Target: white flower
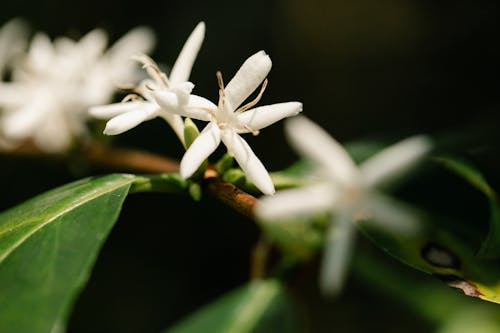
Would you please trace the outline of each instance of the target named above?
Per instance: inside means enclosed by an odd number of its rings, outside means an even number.
[[[301,188],[280,191],[272,197],[262,197],[256,207],[256,214],[261,220],[269,221],[310,215],[322,212],[331,212],[332,220],[328,231],[320,278],[320,285],[325,294],[334,294],[338,292],[343,283],[353,242],[354,230],[354,221],[369,218],[388,228],[404,233],[413,232],[418,225],[416,218],[400,204],[376,191],[379,187],[395,180],[423,157],[431,148],[430,140],[424,136],[415,136],[404,140],[379,152],[357,167],[343,147],[316,124],[304,117],[298,117],[285,123],[286,133],[291,144],[304,158],[311,160],[316,167],[317,182]]]
[[[230,155],[234,156],[236,160],[250,181],[254,183],[257,188],[265,194],[274,194],[274,186],[266,169],[240,134],[247,133],[257,134],[259,130],[272,124],[286,117],[293,116],[302,111],[302,104],[297,102],[280,103],[251,109],[259,100],[267,83],[265,79],[271,68],[272,64],[268,55],[262,50],[247,59],[225,88],[220,73],[218,75],[220,96],[218,106],[208,102],[203,105],[193,94],[185,103],[180,103],[178,97],[171,93],[160,90],[152,92],[157,102],[171,112],[187,117],[209,122],[186,152],[181,161],[180,168],[180,175],[185,178],[190,177],[217,147],[221,141],[225,144]],[[240,106],[263,81],[264,83],[260,92],[254,100],[244,105]]]
[[[205,30],[205,26],[204,22],[200,22],[195,28],[187,40],[171,70],[169,77],[159,69],[155,62],[145,55],[135,56],[134,59],[142,63],[151,78],[143,81],[135,90],[138,94],[130,95],[132,99],[128,98],[122,102],[113,104],[93,107],[90,110],[90,114],[97,118],[104,119],[109,119],[103,132],[108,135],[114,135],[122,133],[136,126],[145,121],[158,117],[164,118],[171,126],[180,140],[184,143],[183,132],[183,122],[181,117],[166,111],[159,106],[153,97],[151,90],[171,92],[180,100],[187,100],[194,86],[191,82],[188,81],[191,70],[204,38]]]
[[[59,152],[67,150],[75,137],[82,137],[87,133],[85,125],[88,109],[91,105],[104,103],[112,97],[112,91],[107,88],[106,93],[94,92],[103,86],[95,83],[100,80],[111,81],[125,77],[130,78],[135,69],[131,66],[125,67],[123,73],[114,69],[110,71],[103,64],[112,59],[123,63],[122,57],[129,59],[131,54],[123,55],[123,49],[135,53],[149,50],[153,40],[151,32],[141,32],[142,44],[136,40],[128,42],[122,40],[106,54],[107,36],[103,30],[94,29],[77,41],[64,37],[57,38],[52,42],[48,36],[43,33],[37,33],[33,38],[28,52],[13,70],[11,82],[3,82],[0,86],[0,106],[2,113],[0,128],[3,139],[15,144],[30,139],[42,150],[50,152]],[[99,76],[98,80],[93,76]]]

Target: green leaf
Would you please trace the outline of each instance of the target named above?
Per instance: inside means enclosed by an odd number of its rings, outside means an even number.
[[[131,175],[117,174],[94,178],[89,178],[74,182],[42,194],[0,214],[0,332],[14,333],[63,332],[70,309],[76,297],[89,278],[91,270],[100,249],[118,217],[123,202],[135,177]]]
[[[300,332],[300,328],[291,304],[281,284],[276,280],[256,280],[225,295],[221,298],[206,306],[189,316],[163,333],[171,333],[215,332],[220,333],[242,333],[253,332],[268,333],[277,332]]]
[[[189,118],[185,118],[184,125],[184,139],[185,149],[188,149],[192,143],[198,136],[200,132],[199,131],[195,123]]]
[[[433,160],[461,177],[485,195],[489,201],[490,209],[490,229],[477,255],[484,258],[500,258],[500,206],[496,192],[490,186],[482,174],[472,165],[461,159],[449,157],[437,157]]]

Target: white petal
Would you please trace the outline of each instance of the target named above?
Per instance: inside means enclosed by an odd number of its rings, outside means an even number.
[[[106,32],[102,29],[97,28],[90,31],[86,34],[77,42],[78,47],[74,50],[81,53],[80,56],[84,55],[89,58],[93,59],[98,56],[104,51],[106,47],[108,42],[108,38]]]
[[[2,133],[11,139],[24,139],[33,135],[37,128],[43,121],[45,119],[51,117],[51,112],[54,112],[57,107],[47,95],[43,94],[39,95],[35,94],[34,97],[29,99],[25,105],[18,109],[6,114],[2,122]]]
[[[288,140],[300,155],[317,163],[323,168],[328,171],[333,180],[346,184],[357,183],[359,175],[356,165],[342,146],[338,142],[319,126],[304,116],[298,116],[288,119],[285,123],[285,128]]]
[[[34,70],[39,71],[43,71],[48,69],[46,67],[53,66],[52,62],[55,56],[55,51],[51,42],[50,38],[46,34],[41,32],[37,32],[32,39],[30,46],[28,58],[29,66],[34,68]]]
[[[218,146],[220,142],[220,131],[216,124],[212,123],[209,123],[191,145],[185,153],[180,164],[180,174],[184,179],[189,178]]]
[[[177,83],[188,81],[191,71],[193,65],[202,43],[204,38],[205,32],[205,25],[203,21],[198,24],[190,35],[183,47],[170,73],[169,78],[171,83],[175,85]]]
[[[153,30],[147,27],[140,26],[133,29],[128,32],[114,43],[107,53],[111,60],[120,61],[129,60],[133,55],[140,54],[148,54],[153,49],[155,42],[155,35]]]
[[[243,138],[231,130],[222,131],[222,140],[226,146],[230,154],[235,157],[236,160],[248,179],[264,194],[274,194],[275,190],[274,185],[269,174],[261,162],[253,152],[250,147]]]
[[[44,114],[37,109],[32,107],[32,105],[27,105],[23,108],[15,111],[9,114],[5,115],[2,121],[2,132],[10,139],[23,139],[30,136],[34,132],[42,118]]]
[[[4,82],[0,82],[0,107],[5,108],[17,107],[25,103],[26,103],[26,97],[29,93],[29,87],[28,90],[22,84],[11,82],[6,83]]]
[[[89,114],[94,117],[100,119],[109,119],[119,115],[125,113],[136,110],[144,110],[147,112],[152,112],[148,110],[151,110],[155,108],[159,110],[159,107],[153,103],[146,101],[131,101],[129,102],[124,102],[116,103],[105,105],[91,107],[89,110]]]
[[[322,293],[328,296],[336,296],[341,290],[344,284],[352,254],[354,245],[355,227],[349,217],[341,215],[333,219],[327,233],[325,248],[323,252],[319,282]]]
[[[172,128],[177,136],[181,142],[182,143],[184,144],[184,123],[180,115],[173,114],[166,112],[162,112],[158,114],[160,116],[167,121],[167,122]]]
[[[289,102],[285,103],[282,103],[258,107],[244,112],[238,115],[238,120],[244,125],[254,131],[262,129],[284,118],[294,116],[302,111],[302,103],[296,102]]]
[[[52,113],[50,119],[45,119],[32,134],[35,144],[44,151],[51,153],[58,153],[63,152],[68,149],[73,139],[73,135],[69,124],[65,118],[64,114],[59,112],[55,113]]]
[[[427,136],[420,135],[408,138],[385,149],[363,163],[360,167],[363,183],[367,186],[378,186],[396,179],[422,159],[425,154],[429,152],[432,146],[431,140]]]
[[[266,77],[271,69],[272,65],[270,57],[263,51],[259,51],[247,59],[240,68],[232,79],[225,88],[225,95],[233,110],[237,109],[240,104],[252,94],[252,93],[262,82]]]
[[[370,193],[367,197],[365,205],[371,220],[382,228],[386,229],[399,235],[410,235],[416,233],[421,225],[417,213],[408,206],[400,202],[378,193]]]
[[[179,106],[179,99],[177,94],[170,91],[160,90],[156,90],[152,92],[152,94],[155,100],[165,111],[182,116],[205,121],[209,121],[211,118],[209,110],[215,110],[217,107],[210,101],[202,97],[194,95],[190,95],[186,106]]]
[[[321,184],[321,185],[306,186],[301,188],[283,190],[278,192],[274,195],[261,197],[255,208],[255,213],[260,219],[272,221],[278,219],[288,219],[300,217],[306,217],[318,213],[330,211],[335,201],[336,195],[335,191],[328,185]]]
[[[133,128],[145,121],[154,118],[158,114],[153,110],[136,110],[121,114],[115,117],[108,121],[104,130],[103,133],[107,135],[115,135],[120,134]]]

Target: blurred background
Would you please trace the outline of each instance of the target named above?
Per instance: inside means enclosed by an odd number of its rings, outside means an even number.
[[[499,184],[500,161],[498,155],[500,91],[499,7],[497,1],[479,0],[435,1],[425,0],[341,0],[167,1],[155,2],[84,0],[18,0],[2,3],[0,25],[15,17],[23,17],[34,31],[41,30],[53,37],[63,35],[77,38],[96,27],[106,28],[112,42],[139,24],[151,27],[157,34],[157,46],[152,56],[158,62],[171,65],[188,35],[199,21],[205,21],[207,29],[205,40],[191,74],[196,93],[216,101],[218,96],[215,72],[220,69],[227,82],[247,57],[263,48],[272,58],[273,66],[261,105],[294,100],[304,102],[304,114],[322,126],[341,142],[377,138],[393,141],[419,132],[438,136],[459,135],[465,143],[455,149],[471,158],[492,184]],[[102,251],[89,284],[78,299],[69,323],[69,332],[158,332],[199,307],[248,280],[250,254],[259,234],[257,226],[207,196],[198,204],[187,198],[155,194],[141,194],[128,197],[120,218]],[[328,300],[321,297],[316,286],[317,265],[311,263],[301,274],[302,283],[295,296],[301,301],[308,332],[400,332],[402,328],[409,332],[430,332],[433,327],[395,299],[353,273],[341,298]],[[1,208],[6,209],[38,193],[87,175],[118,171],[89,167],[84,169],[59,161],[2,155],[0,165],[2,193]],[[171,130],[160,120],[153,120],[113,139],[113,145],[141,149],[179,158],[184,151]],[[262,131],[257,138],[247,139],[269,170],[280,170],[297,159],[283,137],[282,124],[278,123]],[[384,257],[392,265],[419,280],[449,288],[436,280]],[[358,236],[359,244],[375,254],[381,254],[367,241]],[[485,208],[481,199],[472,198],[471,210]],[[458,196],[465,187],[453,189]]]

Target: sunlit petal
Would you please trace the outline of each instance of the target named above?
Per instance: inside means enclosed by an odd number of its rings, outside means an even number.
[[[310,159],[322,166],[336,180],[345,184],[350,184],[357,181],[359,176],[357,168],[353,161],[343,147],[324,130],[306,117],[302,116],[298,116],[286,120],[285,127],[287,136],[290,142],[298,152],[306,158]]]
[[[247,59],[240,68],[232,79],[225,88],[225,93],[226,99],[234,111],[245,99],[246,99],[251,95],[266,77],[271,69],[272,65],[270,57],[263,51],[259,51]]]
[[[302,111],[302,103],[296,102],[289,102],[285,103],[281,103],[258,107],[244,112],[238,115],[238,120],[248,128],[254,131],[262,129],[284,118],[294,116]]]
[[[256,216],[264,220],[283,220],[309,216],[315,214],[325,212],[329,212],[336,199],[336,193],[330,186],[322,184],[320,185],[306,186],[301,188],[282,190],[271,196],[260,197],[255,209]]]
[[[204,38],[205,32],[205,23],[203,22],[198,23],[198,24],[190,35],[183,47],[171,71],[169,76],[170,82],[174,85],[181,82],[188,81],[193,65],[202,43]]]
[[[360,167],[363,183],[367,186],[379,186],[392,181],[400,176],[422,159],[422,157],[430,151],[432,147],[431,139],[426,136],[421,135],[408,138],[393,145],[376,154],[363,163]]]
[[[115,117],[108,121],[104,130],[103,133],[107,135],[115,135],[120,134],[133,128],[145,121],[154,118],[158,114],[153,110],[136,110],[121,114]]]
[[[154,90],[152,93],[155,100],[165,111],[187,117],[200,120],[209,121],[211,118],[209,110],[215,110],[217,107],[210,101],[202,97],[194,95],[190,95],[186,106],[179,106],[179,99],[176,93],[170,91],[160,90]]]
[[[146,101],[132,101],[128,102],[116,103],[111,104],[91,107],[89,110],[89,114],[94,117],[100,119],[109,119],[119,115],[125,113],[136,110],[146,110],[146,112],[151,112],[155,109],[159,109],[159,107],[153,103]]]
[[[218,146],[220,142],[220,130],[214,123],[209,123],[200,134],[193,142],[185,153],[180,164],[180,173],[182,178],[189,178]]]
[[[407,235],[417,233],[421,225],[418,213],[409,206],[383,195],[379,193],[370,193],[366,200],[365,204],[368,216],[375,223],[381,228],[389,230],[400,235]]]
[[[236,160],[248,179],[264,194],[272,194],[275,192],[274,185],[267,170],[243,138],[231,130],[222,131],[222,140],[226,146],[229,152]]]
[[[344,285],[348,271],[354,245],[355,237],[355,226],[347,215],[341,214],[333,218],[327,232],[324,251],[322,258],[319,284],[323,294],[329,296],[336,296],[341,290]]]

